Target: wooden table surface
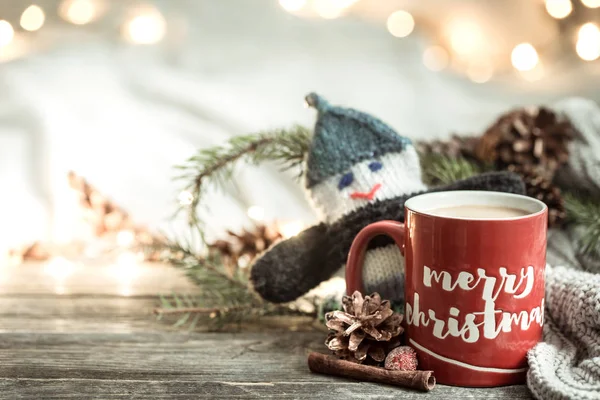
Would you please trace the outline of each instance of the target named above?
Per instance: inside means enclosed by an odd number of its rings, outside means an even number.
[[[173,328],[170,324],[155,320],[151,311],[157,304],[156,294],[187,291],[195,289],[176,270],[158,265],[139,265],[133,272],[105,266],[74,266],[63,272],[42,263],[31,263],[15,267],[7,267],[0,270],[1,303],[0,324],[0,399],[97,398],[185,398],[240,399],[244,398],[305,399],[321,398],[336,399],[392,398],[397,399],[530,399],[525,385],[490,389],[465,389],[438,385],[432,392],[425,394],[399,388],[359,382],[312,374],[307,370],[306,357],[308,350],[325,351],[323,331],[303,331],[303,326],[296,326],[297,331],[270,329],[266,331],[238,333],[191,333]]]

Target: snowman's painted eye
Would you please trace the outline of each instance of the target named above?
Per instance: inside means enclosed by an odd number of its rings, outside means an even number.
[[[369,169],[374,172],[378,171],[379,170],[383,167],[381,162],[380,162],[374,161],[376,162],[371,162],[369,165]]]
[[[354,177],[352,172],[350,172],[343,175],[338,184],[338,189],[341,190],[347,187],[353,183]]]

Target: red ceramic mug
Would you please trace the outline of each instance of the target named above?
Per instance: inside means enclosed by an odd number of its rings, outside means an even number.
[[[423,194],[409,199],[405,204],[405,224],[394,221],[380,221],[367,226],[357,235],[350,250],[346,272],[347,292],[362,291],[362,265],[367,244],[374,237],[382,234],[391,236],[405,256],[405,316],[407,343],[417,352],[420,369],[433,370],[439,383],[458,386],[487,387],[524,383],[527,369],[526,353],[541,339],[544,314],[544,276],[546,245],[547,209],[544,203],[529,197],[497,192],[471,191],[455,191]],[[508,207],[524,211],[522,216],[493,218],[483,217],[476,218],[440,216],[438,209],[464,206]]]

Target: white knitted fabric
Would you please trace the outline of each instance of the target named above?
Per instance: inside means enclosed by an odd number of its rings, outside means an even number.
[[[378,291],[383,298],[397,298],[400,293],[403,298],[404,288],[404,284],[405,264],[404,259],[395,243],[384,247],[376,248],[367,252],[365,258],[363,272],[363,281],[366,294]]]
[[[528,385],[535,398],[549,400],[569,399],[584,400],[600,399],[600,275],[581,271],[574,267],[548,267],[546,274],[546,310],[544,332],[544,342],[539,344],[529,352],[528,357],[530,369],[528,373]],[[560,238],[563,248],[570,245]]]
[[[549,264],[562,266],[546,268],[546,310],[544,332],[544,340],[528,353],[529,368],[528,385],[535,398],[546,400],[572,399],[577,400],[600,400],[600,260],[596,257],[585,256],[578,253],[576,244],[581,235],[581,228],[575,227],[567,231],[549,231],[547,259]],[[562,187],[587,191],[600,200],[600,107],[592,101],[581,99],[569,99],[556,104],[554,108],[569,118],[578,131],[578,136],[571,145],[569,165],[560,171],[559,180]]]
[[[349,213],[364,206],[373,201],[388,199],[410,193],[421,191],[427,189],[421,180],[421,173],[419,159],[414,146],[410,145],[402,152],[386,154],[379,159],[367,160],[353,166],[351,170],[354,176],[352,184],[341,190],[338,187],[339,182],[344,173],[329,178],[309,189],[310,198],[315,209],[319,211],[322,222],[332,223]],[[381,183],[382,187],[376,192],[373,200],[359,199],[351,199],[350,194],[355,191],[368,192],[376,183]],[[369,164],[374,161],[380,161],[383,166],[380,170],[374,172],[369,169]]]
[[[365,256],[363,270],[363,281],[365,292],[369,294],[376,291],[384,298],[392,298],[397,297],[400,293],[403,297],[404,291],[405,261],[398,248],[395,244],[373,249],[367,252]],[[345,264],[340,267],[335,276],[337,278],[345,278]],[[340,290],[337,297],[340,298],[345,294],[345,287]]]

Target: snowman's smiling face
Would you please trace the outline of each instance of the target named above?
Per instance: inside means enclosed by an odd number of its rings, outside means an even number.
[[[362,161],[352,166],[350,170],[330,177],[311,188],[311,196],[316,207],[322,214],[322,220],[330,223],[334,222],[343,216],[357,209],[376,201],[388,199],[423,190],[426,188],[421,181],[421,175],[418,157],[413,146],[408,146],[405,150],[399,153],[389,153],[379,158]]]
[[[382,188],[382,183],[378,182],[373,185],[368,191],[361,191],[355,190],[349,194],[350,198],[356,200],[362,199],[367,200],[373,200],[378,190]],[[354,181],[354,172],[350,171],[342,176],[338,184],[338,188],[341,192],[347,187],[351,186]],[[382,169],[383,165],[380,161],[371,161],[368,165],[369,171],[376,172]]]

